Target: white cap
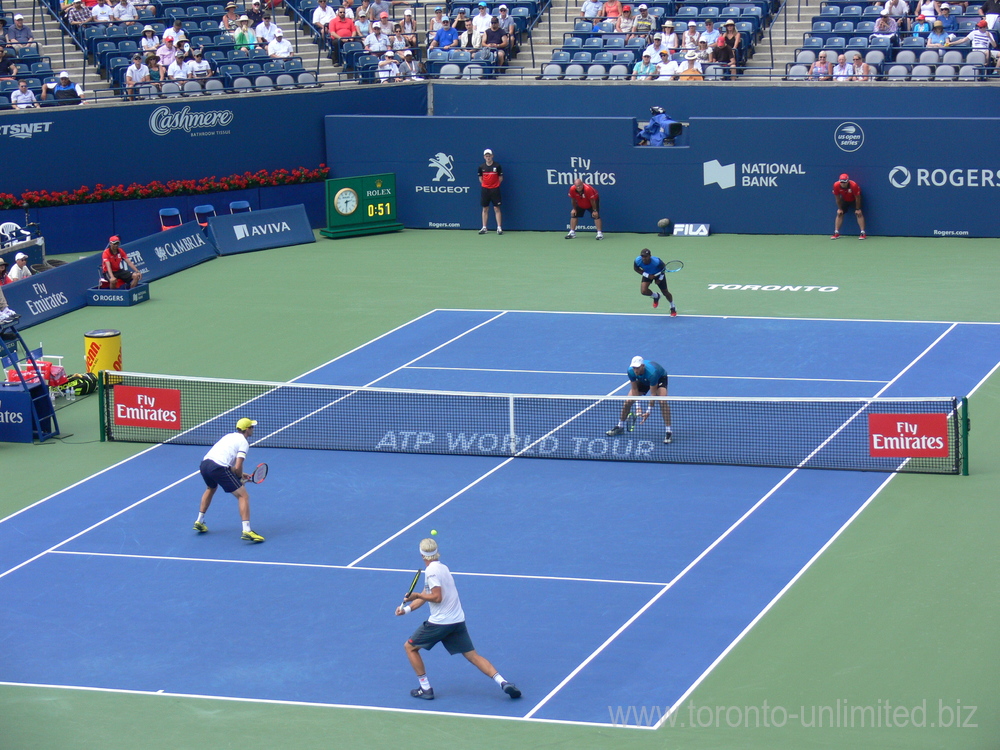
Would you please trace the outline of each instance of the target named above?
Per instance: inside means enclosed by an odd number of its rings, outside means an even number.
[[[15,260],[26,259],[28,259],[28,256],[24,253],[17,253],[15,257]]]
[[[493,153],[491,149],[488,148],[483,151],[484,155],[488,154],[492,155]]]
[[[406,9],[403,14],[405,16],[409,15],[412,16],[412,10],[408,9]]]
[[[645,4],[640,4],[638,7],[639,10],[648,9],[648,6]]]
[[[249,17],[246,15],[241,15],[238,20],[241,22],[244,21],[249,21]],[[176,20],[180,20],[179,17],[174,19]]]
[[[882,17],[883,16],[887,16],[889,15],[889,11],[887,8],[883,8],[881,12]]]
[[[689,21],[687,25],[689,26],[687,27],[696,27],[697,25],[698,24],[694,21]]]
[[[58,77],[61,78],[69,78],[69,75],[67,71],[61,71]]]
[[[411,57],[413,56],[413,52],[409,49],[405,49],[400,51],[400,56],[405,57],[409,56]]]
[[[632,358],[630,365],[631,368],[635,368],[643,365],[643,357],[637,355]]]
[[[498,10],[508,10],[508,8],[505,4],[501,4],[498,8]]]
[[[381,28],[381,24],[380,23],[376,21],[371,24],[372,28]]]
[[[944,3],[940,6],[942,10],[943,9],[949,9],[950,11],[950,6],[948,3]]]
[[[19,14],[17,14],[13,16],[14,21],[20,20],[23,20],[23,15]]]
[[[283,36],[283,30],[279,27],[280,28],[276,28],[274,32],[275,36]]]

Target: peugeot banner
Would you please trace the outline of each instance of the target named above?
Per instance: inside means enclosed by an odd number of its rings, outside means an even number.
[[[122,246],[129,258],[142,274],[143,281],[147,282],[162,278],[200,263],[217,257],[215,246],[206,236],[201,225],[196,222],[192,222],[127,243]]]
[[[208,233],[221,255],[226,255],[315,242],[315,237],[303,204],[213,217],[209,219]]]

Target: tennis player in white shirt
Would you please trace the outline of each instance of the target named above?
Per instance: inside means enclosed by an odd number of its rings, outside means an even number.
[[[405,604],[395,610],[397,616],[408,614],[428,602],[431,612],[430,617],[417,629],[404,645],[410,663],[417,675],[420,686],[410,691],[413,697],[428,700],[434,700],[434,692],[427,677],[423,660],[419,652],[421,648],[430,650],[440,641],[451,655],[460,653],[481,671],[496,682],[507,695],[514,699],[521,698],[521,691],[512,683],[506,681],[489,661],[475,651],[465,623],[465,616],[451,571],[440,560],[438,545],[434,539],[427,538],[420,541],[419,550],[425,566],[425,585],[423,591],[410,593],[406,598]]]
[[[252,436],[257,421],[242,417],[236,424],[236,431],[223,436],[206,454],[200,466],[200,472],[206,484],[206,489],[202,496],[199,514],[193,528],[200,533],[208,532],[205,517],[217,488],[221,486],[223,490],[232,494],[237,498],[242,522],[242,539],[256,543],[264,542],[265,538],[250,529],[250,512],[249,495],[243,483],[249,479],[250,475],[243,472],[243,465],[249,449],[248,438]]]

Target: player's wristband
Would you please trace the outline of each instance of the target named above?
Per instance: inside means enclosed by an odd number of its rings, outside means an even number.
[[[409,614],[412,610],[412,607],[408,604],[403,606],[403,610],[405,614]]]

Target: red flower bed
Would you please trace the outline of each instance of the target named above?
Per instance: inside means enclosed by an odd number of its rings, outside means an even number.
[[[20,197],[0,192],[0,210],[22,208],[26,202],[31,207],[51,207],[124,200],[192,195],[265,187],[318,182],[329,178],[329,168],[322,163],[316,170],[301,167],[290,170],[280,169],[273,172],[262,170],[218,178],[214,176],[195,180],[172,180],[165,183],[156,181],[143,185],[134,183],[128,186],[105,186],[99,183],[92,188],[84,186],[72,191],[59,192],[39,191],[26,191]]]

